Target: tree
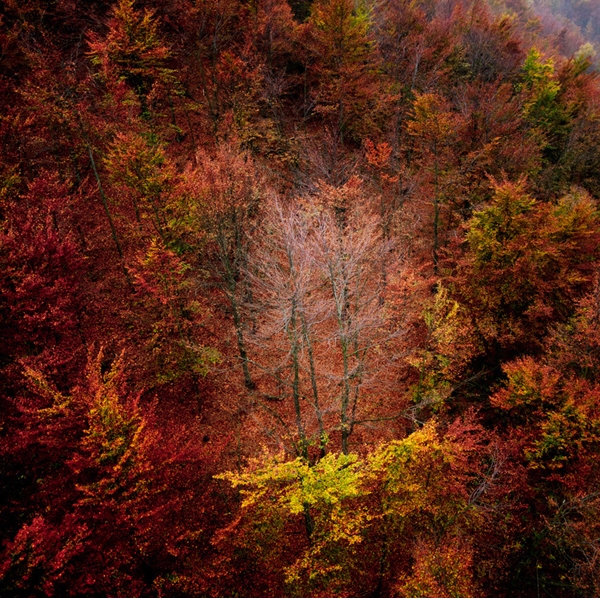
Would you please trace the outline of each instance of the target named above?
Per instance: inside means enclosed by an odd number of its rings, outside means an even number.
[[[166,196],[175,176],[173,167],[167,159],[160,143],[150,134],[146,136],[132,132],[117,133],[109,148],[103,162],[110,179],[120,196],[129,196],[133,204],[137,229],[142,229],[142,219],[151,223],[155,232],[164,240],[167,234],[167,222],[165,214]]]
[[[198,445],[190,445],[189,430],[172,431],[168,445],[158,430],[149,410],[140,406],[140,395],[128,389],[121,355],[105,370],[106,357],[101,353],[91,355],[84,381],[67,394],[61,393],[41,371],[31,368],[26,373],[31,392],[19,400],[25,426],[12,449],[18,449],[38,475],[34,499],[21,519],[20,528],[3,553],[0,571],[4,588],[15,594],[88,594],[100,591],[106,595],[138,595],[156,593],[162,577],[177,579],[176,556],[185,557],[189,532],[185,527],[196,526],[203,516],[200,511],[184,526],[179,512],[187,502],[195,503],[199,499],[185,487],[192,481],[198,486],[205,475],[204,465],[207,458]],[[184,483],[179,476],[183,464],[187,467]],[[175,490],[179,491],[176,503],[170,495]]]
[[[598,226],[593,205],[587,195],[575,191],[562,199],[555,205],[538,203],[525,192],[525,180],[514,183],[496,184],[495,196],[489,207],[475,213],[468,225],[466,237],[469,249],[466,260],[467,286],[464,290],[466,303],[475,311],[478,326],[488,344],[496,344],[509,353],[526,347],[530,353],[537,349],[550,324],[567,320],[573,313],[575,299],[589,291],[597,258],[596,249]]]
[[[378,117],[385,105],[385,92],[381,90],[376,74],[378,62],[373,40],[369,36],[370,18],[368,7],[364,4],[356,4],[349,0],[319,0],[312,5],[308,31],[308,49],[313,58],[311,63],[305,67],[314,82],[311,97],[311,108],[327,122],[332,124],[341,144],[347,138],[361,140],[377,128]]]
[[[362,506],[353,506],[353,499],[360,499],[365,492],[361,483],[364,478],[362,462],[357,456],[331,453],[311,465],[302,456],[288,462],[281,457],[263,457],[240,474],[229,472],[217,476],[240,488],[243,499],[240,514],[234,525],[236,530],[233,545],[247,549],[263,563],[273,545],[290,546],[293,554],[275,555],[270,563],[264,562],[268,571],[279,570],[284,580],[279,579],[280,593],[306,595],[322,594],[337,595],[352,593],[353,587],[352,571],[358,566],[358,556],[354,549],[361,542],[361,532],[367,523],[367,514]],[[290,543],[287,522],[293,522],[299,514],[303,516],[306,539],[303,543]]]
[[[319,215],[315,230],[315,262],[326,283],[332,329],[328,336],[338,349],[338,373],[334,377],[340,387],[339,398],[339,422],[342,452],[347,453],[349,440],[359,419],[361,400],[365,392],[378,396],[375,383],[378,358],[386,359],[381,353],[389,336],[385,331],[379,306],[379,287],[382,283],[377,269],[386,246],[381,243],[376,219],[365,214],[351,214],[352,207],[339,204],[340,195],[333,190],[323,199],[335,202],[333,209]]]
[[[72,210],[75,199],[67,183],[61,182],[56,173],[46,172],[30,183],[26,192],[19,197],[2,198],[3,229],[0,235],[0,259],[2,266],[0,286],[3,338],[3,367],[15,368],[18,361],[30,361],[48,368],[66,368],[81,344],[80,330],[83,312],[83,293],[81,281],[84,270],[84,259],[73,231]]]
[[[392,381],[380,375],[391,362],[385,351],[391,351],[392,340],[400,336],[402,331],[389,331],[383,317],[380,265],[388,246],[382,241],[377,219],[361,211],[358,205],[350,203],[361,197],[360,190],[349,185],[340,189],[325,187],[317,200],[322,204],[315,211],[297,206],[286,210],[276,204],[269,212],[261,237],[264,241],[251,254],[252,283],[258,318],[256,336],[250,340],[261,348],[261,356],[252,361],[269,376],[264,378],[268,390],[266,410],[279,422],[276,427],[286,426],[286,439],[294,444],[298,455],[308,458],[308,444],[318,444],[321,456],[332,433],[339,431],[341,452],[349,452],[349,439],[362,419],[376,421],[388,402],[386,385]],[[282,402],[288,397],[292,402],[295,436],[290,440],[290,414]]]
[[[417,379],[411,389],[415,406],[415,419],[423,414],[422,409],[439,411],[455,390],[463,385],[468,378],[469,368],[473,359],[482,353],[481,349],[469,318],[464,307],[450,297],[447,289],[438,281],[435,297],[425,302],[421,327],[425,330],[422,342],[412,349],[407,361],[417,372]]]
[[[473,79],[483,83],[493,83],[499,80],[506,81],[514,78],[524,57],[521,40],[516,34],[514,20],[507,14],[503,14],[493,20],[486,5],[480,2],[475,2],[472,6],[462,35],[465,45],[465,57],[469,65],[470,75]]]
[[[476,532],[485,496],[491,486],[489,481],[480,489],[484,471],[482,448],[485,442],[482,429],[470,419],[456,421],[444,434],[437,423],[432,422],[404,439],[381,444],[361,460],[356,454],[330,453],[312,464],[302,457],[286,461],[284,456],[266,455],[252,462],[240,473],[226,472],[217,476],[228,481],[241,492],[242,501],[229,526],[220,531],[214,539],[232,557],[226,566],[243,577],[252,562],[259,561],[275,591],[281,594],[370,596],[410,590],[427,596],[434,591],[474,593],[473,559],[457,560],[465,551],[469,553],[469,536]],[[230,570],[228,574],[233,587],[226,591],[231,594],[237,589]],[[303,540],[298,540],[299,526],[303,529]],[[271,554],[274,547],[279,549],[276,556]]]
[[[459,120],[457,116],[450,111],[446,101],[438,95],[430,93],[417,96],[414,103],[414,118],[408,124],[408,131],[415,139],[420,156],[420,166],[430,165],[432,171],[430,180],[433,188],[429,193],[425,192],[433,207],[433,214],[432,223],[433,235],[432,254],[434,275],[438,275],[439,252],[440,218],[442,203],[446,187],[443,173],[450,163],[452,140]]]
[[[134,0],[118,0],[112,10],[112,16],[108,24],[108,31],[104,39],[95,33],[89,35],[89,54],[94,64],[100,67],[102,76],[108,79],[115,76],[124,80],[135,92],[140,102],[142,116],[149,116],[148,98],[157,84],[172,85],[174,81],[173,73],[165,64],[171,53],[159,37],[159,23],[150,10],[139,11],[134,8]]]
[[[190,272],[192,268],[173,251],[165,247],[162,241],[155,239],[150,242],[146,251],[131,268],[138,294],[138,314],[137,325],[142,330],[135,333],[141,347],[131,351],[138,354],[138,362],[146,368],[144,379],[149,387],[177,381],[184,375],[191,375],[193,379],[207,375],[211,367],[221,360],[219,352],[202,342],[208,337],[202,330],[212,314],[204,299],[193,294],[194,279]]]
[[[556,165],[550,165],[541,176],[541,187],[548,188],[554,193],[561,192],[573,184],[582,186],[592,194],[597,195],[597,188],[594,174],[597,170],[598,164],[597,147],[589,141],[595,134],[598,122],[597,113],[597,74],[589,71],[589,60],[583,55],[564,62],[557,68],[556,77],[560,87],[558,101],[571,120],[571,125],[565,130]]]
[[[560,102],[561,87],[555,76],[554,62],[551,58],[543,63],[541,53],[534,47],[529,53],[523,65],[520,90],[525,96],[523,115],[525,119],[531,126],[531,134],[539,145],[546,159],[556,164],[561,153],[564,141],[569,132],[571,125],[571,117],[569,109]]]
[[[240,363],[243,371],[245,386],[250,390],[256,387],[250,371],[245,333],[243,306],[248,297],[249,290],[245,279],[251,231],[255,225],[262,195],[266,187],[251,158],[246,154],[236,152],[228,146],[220,145],[212,157],[208,152],[200,152],[196,158],[197,167],[189,165],[183,175],[173,224],[173,228],[177,235],[192,244],[201,257],[200,268],[208,268],[227,299],[235,331]]]
[[[253,342],[262,350],[262,357],[253,361],[276,380],[278,394],[270,397],[282,400],[291,395],[295,424],[295,434],[290,441],[297,455],[309,459],[309,445],[317,443],[322,457],[328,440],[323,419],[326,409],[322,407],[322,383],[317,363],[316,348],[319,340],[316,328],[319,322],[327,318],[325,306],[317,297],[319,285],[318,274],[314,266],[309,239],[311,234],[309,221],[298,206],[287,209],[275,202],[267,213],[262,233],[263,243],[251,254],[250,265],[255,302],[258,303],[261,324]],[[284,422],[285,416],[279,408],[271,408],[267,406],[268,412],[273,412]]]

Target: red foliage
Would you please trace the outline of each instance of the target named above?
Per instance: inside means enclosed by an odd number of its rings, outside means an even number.
[[[78,329],[81,325],[83,302],[81,284],[85,266],[84,259],[73,234],[72,209],[75,198],[55,174],[45,173],[30,184],[26,193],[16,198],[3,202],[4,226],[0,239],[2,268],[0,287],[3,317],[2,328],[4,361],[30,361],[51,369],[65,369],[81,345]]]
[[[85,6],[72,0],[4,0],[0,17],[0,505],[0,587],[8,595],[386,595],[597,595],[599,570],[600,374],[600,218],[600,81],[592,67],[596,1],[553,4],[566,20],[551,15],[535,1],[429,0],[364,3],[347,0],[90,0]],[[265,469],[245,468],[264,453]],[[242,502],[254,488],[263,503]],[[239,494],[227,481],[246,481]]]

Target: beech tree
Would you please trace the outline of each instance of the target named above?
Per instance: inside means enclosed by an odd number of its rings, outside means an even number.
[[[212,317],[210,308],[203,299],[194,293],[196,284],[192,272],[192,267],[164,245],[162,241],[154,239],[131,269],[139,300],[137,325],[143,329],[135,336],[143,341],[141,348],[131,351],[139,354],[139,364],[145,366],[145,379],[148,386],[176,381],[186,374],[195,379],[206,375],[212,366],[220,361],[219,352],[207,344],[209,336],[202,330]]]
[[[2,321],[4,365],[23,360],[37,362],[47,368],[56,367],[65,368],[81,345],[81,327],[83,315],[83,291],[80,278],[84,268],[84,259],[75,236],[72,210],[75,199],[67,184],[61,181],[56,173],[45,172],[30,184],[26,192],[19,197],[2,198],[3,228],[0,238],[2,273],[0,281],[0,294],[3,317]]]
[[[381,376],[390,363],[383,349],[392,354],[396,351],[393,343],[404,331],[387,329],[380,300],[384,283],[380,275],[382,256],[390,247],[381,238],[381,231],[376,217],[363,213],[358,204],[351,205],[347,200],[361,194],[350,187],[338,189],[325,187],[320,196],[321,207],[314,213],[301,205],[286,209],[277,204],[271,209],[261,236],[266,242],[256,245],[251,257],[252,280],[258,318],[256,335],[249,339],[262,350],[252,360],[267,376],[263,408],[274,417],[276,427],[285,426],[286,439],[294,445],[296,454],[309,458],[308,446],[316,444],[322,457],[333,433],[339,431],[340,447],[345,454],[349,451],[349,440],[358,424],[389,415],[387,393],[391,394],[393,375]],[[280,404],[288,398],[292,401],[293,411]],[[289,439],[292,428],[295,434]]]
[[[100,67],[102,76],[106,78],[116,77],[121,78],[134,90],[140,102],[142,115],[146,117],[150,108],[148,101],[151,93],[157,84],[172,85],[174,81],[173,72],[166,65],[170,52],[159,37],[159,22],[150,10],[139,11],[134,8],[134,0],[119,0],[113,7],[108,32],[104,38],[93,32],[89,38],[89,54],[93,62]]]
[[[526,96],[523,110],[524,118],[532,125],[532,134],[543,151],[546,157],[556,156],[559,151],[560,138],[564,137],[568,131],[570,123],[569,115],[559,101],[560,84],[555,77],[554,63],[552,59],[543,62],[539,50],[532,49],[524,62],[521,87]]]
[[[324,302],[316,297],[320,284],[310,248],[311,229],[308,217],[297,207],[286,210],[275,202],[270,208],[263,232],[264,242],[252,253],[250,271],[255,273],[252,282],[261,324],[260,330],[252,341],[263,351],[262,357],[253,360],[263,372],[270,373],[277,385],[277,394],[266,394],[267,412],[274,412],[281,418],[278,407],[269,408],[269,404],[274,400],[280,401],[291,395],[295,424],[295,434],[290,441],[295,447],[295,454],[308,458],[309,444],[318,444],[322,455],[327,443],[324,415],[322,382],[318,367],[317,345],[320,341],[316,329],[319,322],[327,318]]]
[[[4,595],[165,596],[590,596],[598,594],[600,450],[600,289],[599,277],[600,88],[595,51],[598,0],[549,1],[437,0],[87,0],[3,0],[0,18],[0,587]]]
[[[458,121],[457,116],[450,111],[446,101],[435,94],[424,94],[417,97],[414,103],[414,119],[408,123],[408,131],[415,138],[421,159],[420,166],[430,165],[428,169],[432,171],[428,179],[429,189],[424,194],[431,203],[433,208],[432,227],[432,255],[434,276],[438,274],[441,219],[441,212],[446,180],[444,176],[451,160],[451,151],[453,138]]]
[[[347,137],[360,139],[377,127],[377,117],[385,98],[384,92],[379,87],[375,73],[377,66],[377,58],[373,40],[369,36],[370,19],[368,7],[364,4],[356,4],[349,0],[319,0],[313,4],[309,21],[311,28],[307,33],[309,37],[309,51],[315,56],[311,65],[306,67],[315,82],[311,97],[312,109],[326,121],[332,123],[335,131],[341,142]]]
[[[205,255],[208,260],[200,263],[201,268],[209,268],[226,297],[233,322],[245,385],[250,390],[255,386],[250,370],[245,330],[247,325],[244,318],[243,307],[248,298],[249,290],[245,276],[247,265],[251,231],[255,225],[262,195],[266,187],[248,155],[236,152],[227,146],[220,146],[213,157],[205,152],[199,154],[196,159],[197,167],[190,165],[184,174],[173,227],[185,239],[189,239],[194,244],[201,256]]]
[[[156,592],[164,583],[157,578],[160,573],[175,573],[178,567],[158,549],[166,543],[170,548],[169,556],[186,555],[187,531],[172,527],[181,502],[196,501],[179,477],[175,462],[188,465],[186,480],[200,482],[204,475],[203,462],[211,459],[189,444],[189,432],[182,430],[173,433],[166,445],[147,409],[142,413],[139,393],[132,393],[126,382],[123,355],[114,360],[108,371],[103,373],[104,354],[91,354],[83,383],[66,393],[60,392],[41,370],[30,368],[25,372],[31,391],[20,399],[20,407],[30,433],[16,442],[21,453],[38,455],[36,499],[39,508],[29,515],[10,544],[0,569],[4,587],[16,594],[26,593],[52,595],[73,593],[86,594],[98,589],[109,595],[139,595]],[[171,487],[182,493],[176,506],[166,492]],[[198,523],[200,512],[190,522]]]
[[[469,224],[467,239],[470,249],[467,259],[471,294],[467,303],[479,312],[478,325],[487,341],[506,349],[527,346],[530,352],[537,348],[550,323],[565,320],[571,315],[574,307],[573,300],[587,291],[592,284],[593,270],[597,261],[595,242],[598,235],[598,226],[592,204],[587,196],[576,191],[560,200],[556,206],[538,203],[525,192],[525,180],[514,183],[497,184],[494,200],[490,206],[475,214]],[[487,291],[483,296],[477,294],[484,284]]]
[[[396,592],[430,595],[435,591],[466,594],[474,592],[473,573],[474,555],[469,538],[476,531],[488,485],[479,490],[485,466],[472,461],[485,442],[481,427],[468,418],[456,422],[443,434],[434,422],[404,439],[382,444],[362,459],[355,454],[328,454],[312,465],[300,456],[292,460],[267,455],[250,463],[241,473],[226,472],[218,476],[240,490],[244,501],[231,524],[215,536],[215,543],[239,555],[228,564],[244,573],[243,549],[268,570],[273,589],[282,594],[343,595],[389,594]],[[312,527],[303,529],[305,541],[299,541],[297,528],[309,509]],[[276,557],[268,555],[274,544],[285,550]],[[459,541],[452,535],[458,531],[464,532]],[[411,563],[410,575],[402,575]],[[474,502],[476,490],[480,504]]]
[[[142,221],[151,223],[154,234],[159,236],[164,240],[167,234],[166,230],[168,226],[165,213],[166,197],[169,187],[175,177],[174,169],[165,156],[164,151],[159,142],[150,134],[144,135],[128,132],[118,134],[109,147],[104,162],[110,180],[119,196],[130,196],[135,215],[135,227],[142,231]]]
[[[337,347],[340,362],[337,375],[331,374],[339,387],[339,423],[342,453],[348,453],[349,441],[361,412],[360,405],[365,389],[372,393],[373,377],[378,377],[371,369],[371,359],[377,356],[387,337],[378,304],[380,279],[377,267],[385,247],[381,242],[376,220],[365,215],[361,217],[359,227],[354,215],[344,214],[349,208],[337,206],[338,213],[324,212],[318,217],[315,234],[315,262],[326,281],[328,301],[333,325],[328,337]]]

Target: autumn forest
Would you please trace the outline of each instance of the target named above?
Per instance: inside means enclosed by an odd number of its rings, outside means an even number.
[[[0,590],[3,596],[405,597],[600,596],[600,76],[600,0],[0,0]]]

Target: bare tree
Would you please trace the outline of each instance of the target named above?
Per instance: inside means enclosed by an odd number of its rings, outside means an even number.
[[[276,200],[267,211],[259,241],[250,258],[251,278],[258,321],[256,335],[248,341],[254,346],[250,361],[263,373],[256,399],[284,430],[287,436],[294,429],[293,449],[297,455],[308,458],[310,445],[318,445],[320,457],[324,455],[330,434],[340,431],[342,452],[347,453],[355,426],[376,411],[376,405],[384,393],[382,372],[393,373],[389,366],[395,357],[388,344],[401,332],[391,331],[384,319],[385,308],[379,301],[381,294],[381,256],[390,246],[381,239],[381,228],[376,217],[364,212],[343,211],[331,198],[323,197],[303,207],[299,204],[284,209]]]
[[[262,360],[257,359],[262,371],[268,373],[277,385],[278,394],[265,396],[271,401],[291,397],[293,406],[296,431],[300,442],[296,448],[297,454],[308,457],[308,441],[307,424],[311,431],[316,423],[316,433],[321,455],[324,453],[326,440],[315,360],[316,327],[326,318],[325,308],[316,295],[319,282],[309,248],[309,224],[299,208],[284,209],[278,202],[274,202],[267,214],[262,231],[262,243],[252,257],[253,271],[252,281],[261,317],[261,328],[252,341],[263,349]]]
[[[381,257],[387,247],[381,240],[380,228],[375,218],[363,213],[360,219],[349,219],[324,211],[317,217],[313,242],[313,258],[317,270],[325,280],[332,324],[329,340],[335,348],[339,358],[337,372],[330,373],[330,377],[337,381],[339,388],[339,422],[342,451],[347,454],[349,437],[353,432],[362,391],[370,375],[370,356],[375,347],[390,335],[385,329],[378,300],[382,283],[378,267],[382,264]]]

